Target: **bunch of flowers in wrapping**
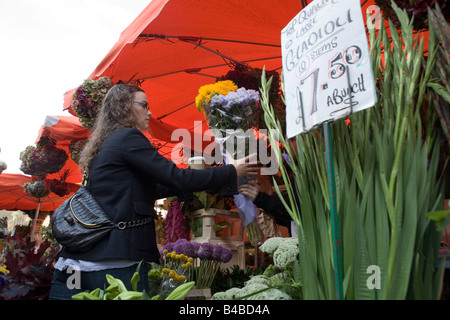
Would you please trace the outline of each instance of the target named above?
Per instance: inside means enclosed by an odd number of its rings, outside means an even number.
[[[76,90],[72,97],[72,108],[73,110],[79,118],[81,124],[86,128],[90,130],[92,129],[101,106],[103,99],[108,91],[113,85],[109,77],[104,76],[96,80],[90,79],[86,79]]]
[[[227,248],[217,244],[190,242],[185,239],[180,239],[175,242],[166,244],[163,248],[163,252],[171,252],[180,255],[184,255],[194,259],[192,260],[194,269],[190,269],[191,272],[188,277],[192,280],[195,278],[197,289],[210,288],[215,277],[220,267],[221,263],[225,263],[231,260],[232,256],[231,250]]]
[[[209,85],[203,86],[199,89],[199,93],[196,99],[196,105],[198,110],[202,110],[208,122],[210,128],[215,137],[215,141],[220,145],[224,162],[225,164],[230,163],[230,159],[240,159],[250,154],[256,153],[257,146],[256,141],[256,135],[253,129],[257,127],[260,109],[259,103],[260,97],[258,92],[251,89],[239,88],[230,80],[224,80]],[[253,245],[257,245],[261,243],[263,237],[257,222],[257,211],[252,201],[248,197],[238,193],[234,198],[235,203],[250,240]],[[250,179],[246,177],[237,182],[240,185],[246,183]]]

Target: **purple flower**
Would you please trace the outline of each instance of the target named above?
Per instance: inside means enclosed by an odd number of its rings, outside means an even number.
[[[190,242],[189,241],[185,239],[178,239],[174,244],[173,250],[178,254],[182,254],[184,250],[185,244]]]
[[[183,254],[189,257],[192,257],[195,253],[195,249],[191,243],[188,240],[184,239],[178,239],[176,243],[174,248],[175,252],[179,254]]]
[[[198,251],[201,245],[200,243],[196,242],[191,242],[191,243],[193,250],[192,255],[189,257],[196,258],[198,257]]]
[[[224,263],[225,263],[231,260],[232,256],[232,251],[228,248],[223,248],[220,258],[220,261]]]
[[[174,249],[174,243],[167,243],[163,248],[163,249],[169,251],[167,252],[172,252]]]
[[[290,159],[288,154],[284,152],[283,151],[282,156],[287,163],[290,164]]]
[[[223,247],[220,245],[217,244],[213,246],[212,257],[212,259],[220,261],[221,253],[222,255]]]
[[[198,251],[198,257],[202,259],[210,259],[212,254],[213,249],[213,245],[209,243],[202,243],[199,248]]]

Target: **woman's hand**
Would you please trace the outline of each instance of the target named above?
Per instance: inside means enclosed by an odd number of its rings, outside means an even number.
[[[252,154],[242,159],[237,160],[233,163],[232,163],[235,167],[237,173],[237,177],[240,178],[247,176],[255,176],[258,174],[260,170],[256,160],[257,156],[256,154]]]
[[[239,193],[240,193],[246,196],[252,200],[253,201],[255,200],[259,193],[259,189],[257,185],[256,184],[256,179],[251,179],[253,180],[249,180],[247,183],[240,186],[238,188]]]

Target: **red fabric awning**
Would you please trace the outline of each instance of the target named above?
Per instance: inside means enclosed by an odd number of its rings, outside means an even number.
[[[32,197],[24,192],[24,184],[33,181],[32,177],[19,174],[12,174],[2,173],[0,176],[0,209],[8,210],[12,211],[17,210],[34,210],[38,209],[41,211],[53,211],[63,202],[72,195],[75,191],[79,189],[79,185],[70,183],[67,185],[70,192],[68,195],[61,197],[53,193],[51,193],[46,197],[39,199]]]
[[[281,71],[282,64],[281,53],[281,30],[303,9],[303,5],[312,1],[286,0],[281,1],[267,0],[248,0],[208,1],[186,0],[181,1],[153,0],[133,22],[122,33],[120,38],[88,78],[95,79],[107,75],[115,84],[119,81],[139,84],[147,93],[152,113],[149,129],[149,133],[153,140],[167,146],[161,153],[171,160],[171,147],[178,144],[170,139],[174,128],[186,128],[193,136],[195,120],[202,122],[202,133],[208,129],[203,114],[197,111],[194,101],[201,86],[215,82],[217,77],[224,76],[230,69],[230,63],[241,63],[261,69]],[[64,107],[73,113],[70,107],[74,90],[66,92]],[[376,2],[372,1],[361,1],[363,16],[365,20],[367,8]],[[205,141],[203,148],[210,143]]]

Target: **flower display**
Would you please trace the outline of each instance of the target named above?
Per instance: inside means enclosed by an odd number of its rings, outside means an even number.
[[[42,138],[37,147],[31,146],[26,147],[26,149],[20,153],[20,160],[22,160],[20,170],[27,174],[44,178],[48,174],[59,172],[66,162],[68,158],[67,153],[62,149],[58,148],[52,143],[48,141],[48,138]]]
[[[232,70],[229,71],[224,75],[218,78],[217,81],[232,80],[240,89],[241,87],[258,91],[261,86],[261,78],[263,70],[258,68],[254,68],[241,64],[232,65]],[[270,71],[266,70],[267,79],[272,77],[272,80],[269,92],[269,101],[273,106],[276,117],[280,120],[281,125],[285,130],[285,114],[286,114],[284,102],[280,94],[281,88],[280,83],[280,74],[276,71]],[[267,129],[262,111],[259,114],[258,121],[259,129]]]
[[[399,8],[404,10],[408,13],[409,18],[414,17],[413,24],[414,28],[417,29],[428,28],[428,7],[433,8],[437,5],[440,7],[445,16],[449,17],[450,11],[450,6],[446,0],[417,0],[413,1],[409,0],[396,0],[395,3]],[[400,28],[400,22],[396,14],[391,5],[391,0],[375,0],[375,4],[380,7],[383,13],[383,16],[391,20],[395,27]]]
[[[176,288],[185,283],[190,276],[190,270],[192,269],[194,260],[193,258],[188,256],[183,253],[178,253],[175,251],[169,251],[165,249],[162,254],[162,263],[160,291],[163,297],[167,296]]]
[[[62,197],[70,193],[66,183],[66,180],[70,172],[69,170],[65,170],[63,174],[61,176],[59,180],[58,179],[54,179],[50,181],[49,186],[50,191],[61,197]]]
[[[187,221],[186,217],[183,212],[180,203],[175,199],[168,204],[166,219],[165,224],[165,240],[167,243],[174,242],[179,239],[187,239],[189,236],[189,229],[187,225]]]
[[[43,198],[49,195],[50,194],[50,190],[46,182],[42,180],[38,179],[36,179],[32,181],[24,184],[24,191],[29,195],[36,198]]]
[[[102,77],[96,80],[87,79],[77,88],[72,98],[73,101],[71,106],[73,110],[79,118],[82,125],[87,129],[92,130],[94,124],[103,99],[108,91],[113,85],[109,77]]]
[[[223,80],[211,85],[202,86],[196,99],[196,106],[203,111],[216,142],[220,145],[224,163],[227,164],[234,159],[239,159],[256,152],[256,140],[257,134],[253,128],[257,128],[260,110],[259,100],[260,96],[258,92],[251,89],[239,88],[230,80]],[[258,245],[262,240],[262,234],[258,232],[259,228],[257,221],[257,211],[251,199],[241,193],[233,196],[237,208],[242,221],[246,229],[250,242],[254,245]],[[245,183],[250,179],[245,177],[238,181],[239,186]]]
[[[222,246],[218,244],[191,242],[185,239],[180,239],[175,242],[166,244],[163,248],[163,259],[166,259],[167,253],[171,253],[172,257],[174,255],[186,256],[193,259],[189,260],[194,268],[189,276],[192,281],[195,276],[196,286],[198,288],[210,288],[216,274],[220,268],[221,263],[225,263],[231,260],[232,256],[232,251],[228,248]]]
[[[206,106],[210,103],[212,96],[216,94],[227,95],[231,91],[235,91],[238,89],[237,85],[230,80],[225,80],[223,81],[219,81],[213,84],[203,85],[205,86],[200,87],[199,92],[195,100],[196,106],[198,111],[200,111]]]

